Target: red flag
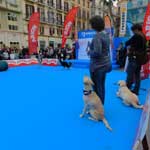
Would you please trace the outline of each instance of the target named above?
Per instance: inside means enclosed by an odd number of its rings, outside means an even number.
[[[69,35],[73,24],[75,20],[76,15],[78,10],[78,7],[73,7],[68,13],[65,19],[63,32],[62,39],[62,47],[63,49],[66,43],[67,38]]]
[[[149,1],[146,12],[144,19],[143,28],[143,32],[145,35],[148,41],[149,39],[150,41],[150,3]]]
[[[38,12],[34,12],[31,16],[29,21],[28,30],[28,38],[29,50],[29,54],[37,53],[38,41],[38,31],[40,20],[40,14]]]

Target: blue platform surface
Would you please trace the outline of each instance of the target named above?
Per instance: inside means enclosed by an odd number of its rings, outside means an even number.
[[[105,111],[105,115],[113,130],[112,132],[107,130],[102,122],[96,122],[89,120],[86,118],[80,118],[79,116],[83,108],[83,101],[82,97],[83,85],[83,75],[89,75],[88,69],[76,68],[65,69],[60,66],[56,67],[40,66],[36,65],[34,66],[18,67],[10,68],[5,72],[0,72],[0,78],[1,82],[0,87],[1,96],[0,101],[0,150],[131,150],[136,134],[142,110],[125,106],[120,99],[116,97],[116,92],[118,88],[115,84],[118,80],[127,78],[124,72],[118,70],[114,70],[107,74],[106,85]],[[141,89],[139,97],[141,103],[144,104],[147,92]],[[142,88],[148,89],[150,85],[150,79],[142,80],[141,87]]]

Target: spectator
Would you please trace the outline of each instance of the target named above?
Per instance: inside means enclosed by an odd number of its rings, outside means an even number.
[[[136,24],[134,25],[133,25],[131,29],[134,34],[126,43],[125,45],[126,45],[128,52],[127,50],[128,57],[129,63],[128,61],[127,72],[127,79],[126,77],[127,86],[131,91],[138,95],[139,94],[140,84],[141,78],[140,80],[140,75],[141,65],[137,62],[135,54],[137,52],[143,51],[141,50],[145,49],[146,43],[146,38],[144,34],[142,32],[142,26],[140,24]],[[133,80],[135,80],[134,88],[132,89]]]
[[[124,67],[125,63],[126,55],[126,49],[125,51],[124,46],[122,42],[118,45],[120,46],[117,48],[117,56],[116,54],[117,58],[117,64],[121,65],[120,66],[120,67]]]

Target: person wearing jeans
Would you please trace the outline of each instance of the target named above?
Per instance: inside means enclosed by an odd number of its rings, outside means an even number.
[[[136,53],[140,52],[144,50],[146,46],[146,38],[142,31],[142,26],[139,24],[135,24],[131,27],[131,31],[132,30],[134,34],[125,44],[128,50],[127,49],[128,59],[129,60],[128,63],[127,68],[126,72],[127,70],[127,75],[126,80],[127,86],[131,91],[137,95],[139,94],[140,84],[141,81],[140,76],[141,65],[138,62],[136,57]],[[133,88],[132,89],[132,84],[135,83]]]
[[[89,71],[90,69],[90,75],[92,80],[94,84],[93,89],[100,98],[103,104],[104,104],[105,100],[105,87],[106,73],[111,71],[112,69],[111,61],[110,57],[110,53],[109,49],[110,43],[109,35],[104,31],[105,26],[104,24],[104,20],[99,16],[95,16],[90,19],[91,28],[92,27],[96,32],[96,33],[91,42],[89,48],[89,50],[87,50],[87,54],[89,55],[90,59],[90,66]]]

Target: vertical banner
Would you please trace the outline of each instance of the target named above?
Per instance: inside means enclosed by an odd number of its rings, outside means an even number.
[[[147,40],[150,40],[150,3],[149,1],[147,7],[146,12],[144,17],[143,28],[143,32],[145,35]],[[141,75],[144,75],[142,76],[144,80],[146,78],[149,76],[150,72],[150,60],[147,64],[143,65],[141,71]]]
[[[29,21],[28,30],[28,38],[29,50],[29,54],[37,53],[38,41],[38,31],[40,20],[40,14],[38,12],[34,12],[31,16]]]
[[[66,17],[64,22],[64,26],[62,38],[62,47],[63,49],[66,43],[67,38],[69,35],[73,24],[75,20],[76,15],[78,10],[78,7],[73,7],[68,13]]]
[[[149,39],[150,41],[150,3],[149,1],[146,12],[144,19],[143,28],[143,32],[145,35],[148,41]]]
[[[120,8],[120,12],[121,16],[120,23],[120,32],[119,33],[122,38],[126,33],[126,28],[127,14],[127,2],[123,1],[122,3],[121,1]]]

